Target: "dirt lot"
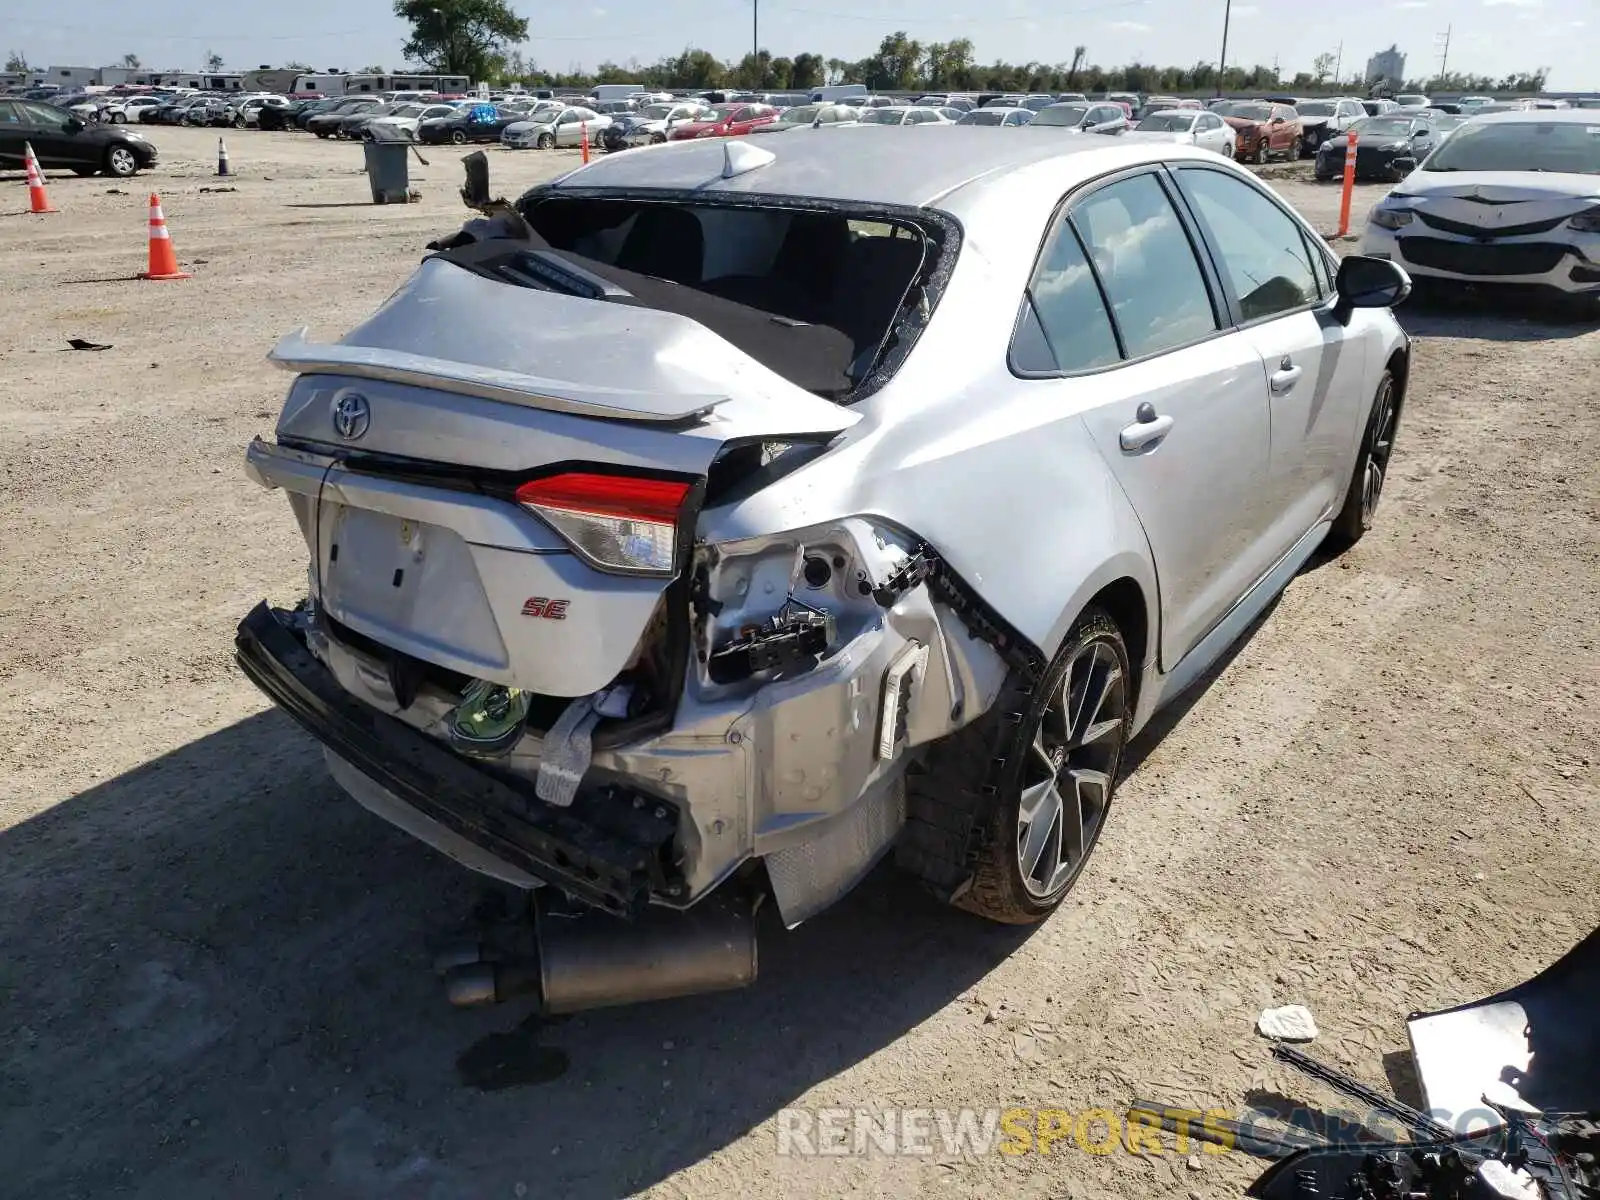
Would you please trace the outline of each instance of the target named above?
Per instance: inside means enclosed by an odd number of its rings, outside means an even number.
[[[288,603],[304,589],[304,551],[284,502],[243,478],[242,447],[272,425],[287,379],[262,361],[277,336],[303,323],[333,337],[391,293],[434,236],[460,223],[455,151],[430,151],[417,206],[369,207],[358,148],[276,133],[230,136],[236,180],[212,179],[213,135],[158,129],[163,168],[134,182],[53,178],[58,217],[0,217],[4,296],[0,348],[0,768],[0,1191],[6,1197],[340,1196],[365,1197],[905,1195],[1059,1197],[1233,1197],[1260,1165],[1241,1156],[1090,1155],[1062,1142],[1049,1157],[795,1159],[775,1155],[774,1113],[788,1105],[1122,1107],[1136,1094],[1228,1108],[1284,1092],[1329,1106],[1338,1100],[1275,1068],[1251,1024],[1268,1002],[1306,1002],[1324,1029],[1316,1054],[1406,1097],[1404,1014],[1484,995],[1549,962],[1600,920],[1600,661],[1593,599],[1600,584],[1600,331],[1495,313],[1404,312],[1419,341],[1411,398],[1379,527],[1353,554],[1307,571],[1209,685],[1144,741],[1097,857],[1062,912],[1034,931],[997,930],[936,906],[887,874],[793,935],[772,927],[755,991],[584,1016],[525,1035],[566,1054],[566,1072],[544,1083],[484,1092],[458,1080],[456,1058],[487,1034],[515,1029],[523,1011],[451,1012],[428,969],[430,949],[465,922],[478,886],[460,870],[369,816],[329,783],[314,745],[266,705],[230,662],[233,624],[262,595]],[[149,186],[159,187],[188,283],[141,283]],[[494,151],[493,173],[508,194],[576,157]],[[1328,228],[1337,193],[1289,181],[1283,191]],[[67,337],[114,344],[102,353],[66,352]],[[10,177],[6,212],[26,194]]]

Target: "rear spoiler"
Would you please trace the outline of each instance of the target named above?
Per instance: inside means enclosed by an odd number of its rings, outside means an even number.
[[[549,380],[517,371],[476,365],[393,349],[341,343],[310,342],[305,327],[282,339],[267,357],[277,366],[301,374],[333,374],[427,387],[447,392],[499,400],[582,416],[652,422],[681,422],[701,417],[729,399],[727,395],[691,394],[587,386],[578,382]]]

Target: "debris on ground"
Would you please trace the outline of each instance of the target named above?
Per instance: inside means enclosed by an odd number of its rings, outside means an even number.
[[[1258,1018],[1257,1029],[1262,1036],[1281,1041],[1296,1042],[1310,1042],[1318,1036],[1318,1030],[1311,1012],[1303,1005],[1288,1005],[1264,1010]]]
[[[79,338],[67,338],[69,349],[75,351],[103,351],[113,348],[112,344],[93,343]]]

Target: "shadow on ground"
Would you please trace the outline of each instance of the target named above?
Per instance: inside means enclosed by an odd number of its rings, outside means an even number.
[[[1425,338],[1454,338],[1504,342],[1537,342],[1580,337],[1600,327],[1595,317],[1584,317],[1571,304],[1551,299],[1531,299],[1525,294],[1516,294],[1497,289],[1476,292],[1427,290],[1419,291],[1394,312],[1410,335]]]
[[[761,978],[752,991],[584,1015],[541,1031],[571,1062],[564,1076],[546,1084],[488,1094],[457,1081],[456,1056],[487,1034],[516,1027],[527,1007],[452,1012],[429,968],[432,949],[462,928],[477,894],[474,877],[368,815],[327,781],[319,752],[280,715],[266,712],[93,788],[0,836],[0,997],[0,1196],[138,1195],[511,1196],[519,1181],[540,1195],[615,1196],[656,1182],[734,1141],[808,1090],[886,1046],[979,980],[1027,936],[943,908],[900,879],[881,871],[833,911],[792,933],[765,927]]]
[[[476,877],[368,814],[327,779],[319,749],[282,715],[268,710],[101,784],[0,835],[0,1127],[0,1197],[326,1195],[394,1198],[529,1194],[606,1198],[648,1187],[737,1140],[817,1084],[848,1069],[939,1012],[1017,949],[1031,930],[995,926],[942,905],[885,867],[834,908],[795,931],[783,931],[767,905],[759,980],[751,990],[582,1015],[535,1030],[553,1079],[494,1092],[463,1085],[456,1060],[496,1034],[526,1030],[527,1003],[469,1012],[451,1011],[430,968],[434,952],[474,931],[473,909],[485,895]],[[1129,746],[1129,775],[1233,659],[1237,646]]]

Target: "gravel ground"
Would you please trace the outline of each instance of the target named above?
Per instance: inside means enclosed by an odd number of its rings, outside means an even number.
[[[1088,1154],[1063,1141],[1049,1156],[780,1158],[773,1115],[787,1105],[1120,1108],[1137,1094],[1230,1108],[1285,1093],[1329,1106],[1338,1099],[1276,1069],[1251,1025],[1268,1003],[1307,1003],[1324,1029],[1314,1052],[1377,1087],[1409,1096],[1404,1014],[1486,995],[1551,961],[1600,920],[1600,709],[1594,597],[1600,582],[1600,332],[1509,312],[1404,311],[1419,344],[1410,401],[1379,526],[1353,553],[1307,570],[1209,683],[1143,739],[1097,857],[1063,909],[1037,930],[1001,930],[939,908],[887,873],[794,934],[770,929],[754,991],[595,1014],[511,1035],[549,1080],[496,1092],[465,1086],[455,1060],[487,1034],[519,1030],[520,1009],[451,1012],[428,970],[430,949],[465,924],[477,883],[342,797],[310,741],[266,705],[230,663],[233,623],[261,596],[288,603],[304,588],[304,550],[284,502],[243,478],[242,446],[272,425],[287,379],[262,361],[275,338],[301,323],[335,336],[391,293],[433,237],[461,221],[455,150],[428,150],[420,205],[370,207],[356,147],[282,134],[232,134],[233,180],[212,179],[213,135],[161,129],[162,169],[132,182],[52,178],[57,217],[0,216],[5,321],[0,332],[0,722],[12,732],[0,748],[0,1196],[440,1197],[791,1194],[1064,1197],[1233,1197],[1261,1165],[1240,1155]],[[149,186],[159,187],[188,283],[141,283]],[[577,156],[490,151],[498,191],[511,194]],[[1292,180],[1277,185],[1323,229],[1333,226],[1338,191]],[[66,352],[67,337],[113,344],[102,353]]]

